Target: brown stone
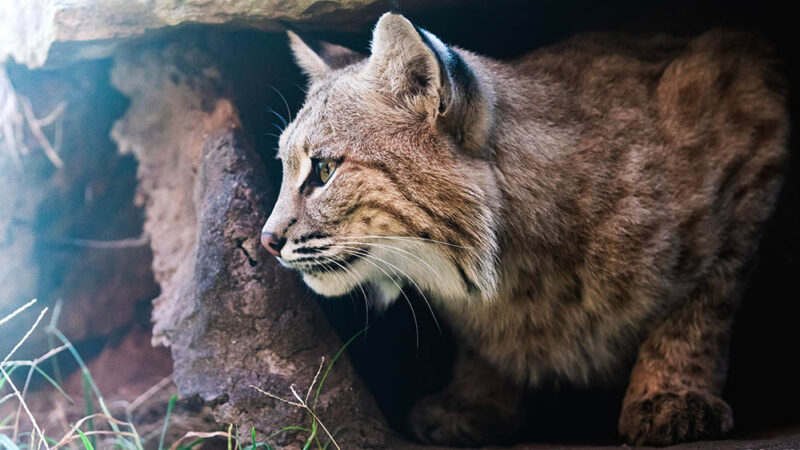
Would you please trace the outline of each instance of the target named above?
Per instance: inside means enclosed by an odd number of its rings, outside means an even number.
[[[112,73],[113,83],[132,100],[130,109],[114,128],[113,135],[122,152],[133,152],[139,161],[139,191],[144,200],[146,212],[145,230],[151,239],[154,272],[163,292],[154,302],[154,343],[170,346],[175,365],[174,379],[183,397],[197,395],[214,405],[218,421],[250,426],[268,434],[289,424],[304,425],[309,422],[305,410],[268,398],[250,385],[292,400],[291,385],[305,393],[324,357],[330,359],[342,345],[305,289],[259,246],[259,231],[274,197],[261,162],[242,136],[236,110],[224,94],[226,90],[215,69],[198,50],[171,45],[161,53],[147,50],[118,57]],[[331,429],[342,429],[336,441],[364,448],[383,447],[383,423],[372,398],[353,372],[346,358],[339,359],[325,382],[316,412]],[[281,436],[283,445],[302,438],[289,432]],[[193,67],[192,73],[179,73],[178,67]]]

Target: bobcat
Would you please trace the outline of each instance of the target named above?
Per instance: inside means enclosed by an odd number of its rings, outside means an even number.
[[[716,30],[689,41],[661,36],[633,39],[607,35],[587,35],[536,51],[507,64],[446,45],[399,14],[387,13],[375,25],[369,57],[324,42],[314,48],[290,31],[290,44],[297,62],[310,80],[306,103],[281,135],[278,149],[284,172],[279,198],[262,231],[262,244],[287,267],[296,269],[314,292],[336,297],[366,285],[378,292],[376,301],[385,305],[403,296],[402,288],[420,289],[452,326],[463,345],[450,387],[422,401],[412,411],[413,430],[424,443],[478,446],[517,432],[526,413],[520,393],[551,377],[583,384],[629,375],[618,431],[631,443],[662,445],[721,436],[733,427],[732,409],[719,397],[726,375],[728,345],[738,296],[763,223],[771,212],[782,178],[788,128],[782,81],[761,43],[749,35]]]

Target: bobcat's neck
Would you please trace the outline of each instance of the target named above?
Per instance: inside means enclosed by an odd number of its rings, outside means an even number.
[[[577,247],[580,238],[575,231],[582,220],[576,192],[581,184],[576,170],[571,169],[565,156],[574,140],[575,131],[556,124],[565,113],[566,106],[560,104],[557,88],[539,81],[535,73],[524,73],[510,66],[468,54],[470,65],[491,95],[492,101],[493,126],[486,143],[488,152],[493,160],[494,175],[501,197],[497,212],[499,219],[497,233],[501,254],[499,259],[500,295],[524,288],[520,285],[545,271],[571,271],[571,267],[579,257]]]

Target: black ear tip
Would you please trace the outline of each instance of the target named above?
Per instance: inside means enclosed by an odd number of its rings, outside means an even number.
[[[299,40],[305,43],[306,39],[301,37],[301,36],[297,29],[287,22],[281,22],[283,21],[277,23],[283,27],[283,32],[291,46],[292,40]]]
[[[276,22],[282,29],[282,31],[286,32],[290,31],[295,33],[296,35],[296,30],[292,25],[292,24],[287,21],[281,20],[277,20]]]

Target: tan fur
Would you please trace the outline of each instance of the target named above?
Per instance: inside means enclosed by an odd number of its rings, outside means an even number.
[[[637,355],[619,429],[633,443],[667,444],[718,435],[732,428],[731,410],[718,398],[725,375],[728,336],[743,272],[756,246],[760,227],[771,211],[780,182],[787,130],[784,98],[763,47],[749,35],[714,30],[690,42],[662,37],[633,40],[604,35],[583,36],[530,54],[512,63],[502,63],[446,46],[399,15],[387,14],[376,24],[371,57],[342,67],[328,62],[292,36],[294,54],[312,78],[306,103],[279,140],[285,175],[280,197],[264,229],[287,239],[280,253],[283,264],[300,270],[309,286],[323,295],[340,295],[367,283],[379,289],[385,303],[401,295],[400,287],[420,287],[467,345],[517,386],[534,386],[546,375],[582,383],[618,376],[624,361]],[[441,443],[474,444],[492,440],[491,432],[449,425],[459,414],[429,414],[419,409],[414,416],[431,422],[418,427],[422,439]],[[310,158],[335,158],[340,164],[327,185],[308,189]]]

